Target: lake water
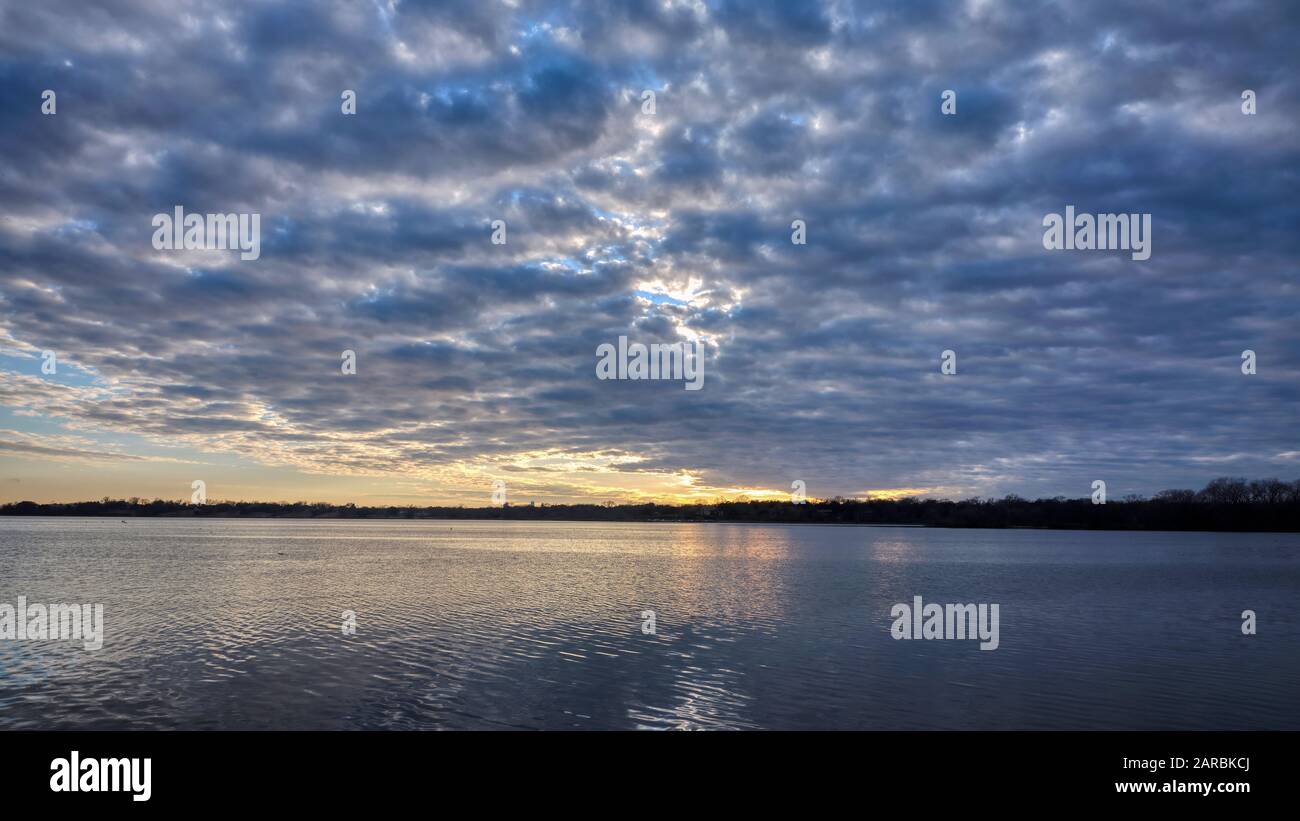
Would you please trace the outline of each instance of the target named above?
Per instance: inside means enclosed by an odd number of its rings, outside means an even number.
[[[79,642],[0,640],[0,727],[61,729],[436,728],[1300,729],[1300,535],[959,530],[790,526],[457,522],[0,518],[0,603],[103,603],[104,647],[88,652]],[[918,595],[933,603],[997,603],[1000,609],[999,648],[982,652],[976,640],[894,640],[889,609]],[[1256,611],[1258,635],[1243,635],[1241,613]],[[355,635],[343,635],[342,613],[356,612]],[[654,611],[654,635],[642,632],[646,610]]]

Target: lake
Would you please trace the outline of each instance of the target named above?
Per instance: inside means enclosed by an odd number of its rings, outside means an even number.
[[[579,729],[686,728],[861,729],[1300,729],[1300,534],[1154,533],[687,524],[330,520],[98,519],[0,517],[0,602],[103,604],[103,647],[86,651],[80,641],[0,640],[0,729]],[[891,608],[919,596],[927,603],[998,604],[998,648],[981,651],[979,640],[895,640]],[[1257,635],[1242,635],[1244,610],[1255,610]],[[342,630],[345,610],[355,613],[355,633]]]

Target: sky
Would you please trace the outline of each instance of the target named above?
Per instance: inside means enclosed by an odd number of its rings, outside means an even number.
[[[1099,478],[1112,496],[1202,485],[1219,475],[1300,479],[1300,48],[1300,4],[1278,2],[1181,3],[826,2],[253,2],[0,0],[0,501],[138,497],[188,500],[198,479],[209,499],[487,505],[498,481],[514,503],[787,499],[796,480],[811,497],[1088,496]],[[1119,250],[1048,250],[1043,218],[1066,209],[1151,215],[1150,259]],[[154,215],[188,212],[260,215],[260,253],[156,248]],[[624,336],[632,343],[689,344],[703,351],[701,390],[672,379],[599,379],[598,350]]]

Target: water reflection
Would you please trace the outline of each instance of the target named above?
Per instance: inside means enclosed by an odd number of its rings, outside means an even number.
[[[1297,537],[1268,534],[1113,534],[732,525],[134,520],[125,528],[115,521],[0,519],[0,565],[15,570],[0,580],[0,598],[104,603],[105,649],[91,655],[57,643],[0,642],[0,728],[650,728],[843,727],[1300,728],[1300,713],[1290,696],[1300,688]],[[999,602],[1003,644],[991,653],[964,642],[896,642],[889,638],[889,607],[918,594],[933,602]],[[1269,616],[1267,633],[1244,640],[1234,620],[1247,605]],[[345,609],[357,612],[356,634],[343,636],[339,618]],[[641,611],[656,611],[656,634],[641,633]]]

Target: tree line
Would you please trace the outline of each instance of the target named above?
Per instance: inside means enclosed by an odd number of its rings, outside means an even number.
[[[493,507],[435,506],[360,506],[349,504],[212,501],[201,506],[178,500],[106,499],[84,502],[39,504],[28,500],[0,505],[0,515],[136,517],[245,517],[260,518],[467,519],[638,522],[732,522],[889,525],[967,528],[1034,528],[1100,530],[1179,530],[1300,532],[1300,481],[1258,480],[1225,477],[1213,480],[1201,490],[1165,490],[1152,497],[1129,496],[1104,504],[1094,504],[1091,499],[1045,498],[1030,500],[1012,494],[1001,498],[950,500],[907,498],[891,500],[835,498],[796,504],[786,501],[719,501],[694,504],[534,504]]]

